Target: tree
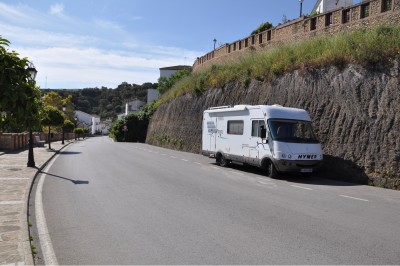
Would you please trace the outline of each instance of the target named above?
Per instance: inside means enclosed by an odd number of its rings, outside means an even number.
[[[55,107],[51,106],[45,106],[43,110],[42,121],[42,125],[47,126],[48,126],[48,137],[49,149],[51,149],[51,126],[62,126],[64,122],[64,114],[59,110]]]
[[[70,120],[69,119],[65,119],[64,122],[63,127],[65,131],[65,132],[70,133],[68,132],[73,132],[74,128],[75,128],[75,124]]]
[[[63,111],[65,115],[69,120],[73,120],[74,118],[74,106],[72,102],[72,95],[68,95],[68,96],[64,98],[56,92],[52,91],[51,92],[44,94],[43,98],[42,99],[44,106],[51,106],[55,107],[61,111]]]
[[[14,51],[11,52],[6,49],[10,44],[9,40],[4,39],[0,36],[0,106],[0,130],[5,131],[9,131],[20,132],[24,130],[39,126],[40,122],[40,112],[41,106],[40,95],[40,91],[35,82],[36,81],[30,80],[30,75],[27,70],[30,63],[27,58],[20,58],[18,53]]]
[[[272,23],[268,22],[264,22],[266,23],[263,23],[255,30],[250,34],[252,35],[257,34],[270,29],[273,27]]]

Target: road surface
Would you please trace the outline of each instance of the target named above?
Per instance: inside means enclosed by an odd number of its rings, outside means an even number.
[[[267,178],[258,170],[241,166],[223,168],[215,165],[214,160],[200,155],[175,151],[138,143],[114,143],[106,137],[97,137],[74,143],[60,154],[46,173],[43,189],[43,205],[49,233],[58,264],[400,264],[400,192],[321,179],[292,176],[279,180]]]

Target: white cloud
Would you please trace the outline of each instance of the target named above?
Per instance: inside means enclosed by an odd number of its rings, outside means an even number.
[[[50,14],[55,15],[62,15],[60,16],[64,15],[64,8],[63,4],[60,4],[59,3],[52,5],[50,8]]]
[[[16,50],[22,57],[26,57],[34,63],[39,72],[36,81],[43,88],[77,88],[106,86],[111,88],[115,88],[124,81],[131,83],[141,84],[145,82],[157,82],[159,75],[159,68],[173,65],[192,64],[197,55],[203,53],[174,47],[168,47],[149,44],[127,31],[119,24],[109,20],[92,18],[88,22],[64,15],[64,5],[56,4],[51,7],[50,13],[57,16],[50,16],[26,6],[13,6],[0,3],[0,32],[2,37],[11,41],[11,50]]]
[[[95,22],[96,25],[101,28],[108,30],[115,30],[122,31],[123,29],[120,25],[114,22],[101,19],[96,19]]]

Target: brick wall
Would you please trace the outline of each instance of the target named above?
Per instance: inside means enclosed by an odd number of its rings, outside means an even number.
[[[27,133],[0,133],[0,150],[12,150],[28,148],[29,133],[25,132]],[[46,141],[47,144],[48,140],[48,134],[44,132],[41,132],[37,133],[33,133],[34,136],[39,136],[40,139]],[[62,139],[62,133],[54,133],[53,136],[52,141],[61,141]],[[72,133],[65,133],[64,138],[66,140],[74,139],[76,134]]]
[[[246,53],[261,49],[269,49],[287,43],[293,43],[298,41],[305,40],[311,37],[349,32],[363,28],[373,28],[379,25],[387,24],[391,25],[400,24],[400,0],[372,0],[364,1],[351,7],[338,9],[312,17],[302,17],[258,34],[250,36],[232,43],[228,43],[196,59],[193,66],[193,71],[199,71],[206,70],[214,64],[224,64],[242,56],[246,56]]]

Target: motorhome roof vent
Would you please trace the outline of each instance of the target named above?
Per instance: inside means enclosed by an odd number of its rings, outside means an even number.
[[[233,106],[227,105],[229,106],[224,106],[210,107],[209,110],[223,109],[227,108],[231,108]]]

